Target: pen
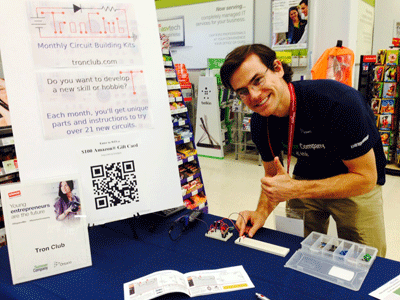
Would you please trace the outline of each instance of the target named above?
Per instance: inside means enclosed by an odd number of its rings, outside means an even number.
[[[257,298],[263,300],[270,300],[268,298],[261,294],[257,293],[256,294]]]

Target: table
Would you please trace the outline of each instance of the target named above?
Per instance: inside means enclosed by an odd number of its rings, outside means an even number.
[[[93,266],[12,286],[11,275],[7,247],[0,248],[0,299],[123,299],[123,287],[124,283],[157,271],[169,269],[184,273],[198,270],[215,269],[233,266],[243,265],[256,288],[203,297],[203,299],[256,299],[255,292],[262,293],[272,300],[283,299],[375,299],[367,295],[399,274],[400,274],[400,262],[377,257],[368,274],[360,290],[356,292],[284,267],[287,261],[301,245],[302,238],[264,228],[258,231],[255,238],[291,249],[287,257],[281,257],[236,245],[234,241],[238,236],[237,231],[226,243],[203,236],[211,223],[222,218],[209,214],[201,216],[204,222],[197,221],[174,242],[169,238],[168,231],[172,222],[186,212],[184,211],[168,218],[153,215],[144,216],[131,220],[120,221],[90,228],[89,233]],[[186,294],[174,293],[156,299],[191,299]],[[132,235],[131,224],[136,228],[137,240]]]

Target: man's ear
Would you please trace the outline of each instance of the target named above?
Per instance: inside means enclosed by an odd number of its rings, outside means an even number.
[[[273,63],[274,68],[274,72],[278,72],[284,69],[283,68],[281,61],[277,59],[275,59]]]

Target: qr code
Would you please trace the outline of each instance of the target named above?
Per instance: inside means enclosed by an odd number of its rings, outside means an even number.
[[[101,165],[92,166],[91,169],[92,182],[95,199],[96,209],[100,209],[133,203],[139,201],[139,197],[135,172],[134,161],[124,161]]]

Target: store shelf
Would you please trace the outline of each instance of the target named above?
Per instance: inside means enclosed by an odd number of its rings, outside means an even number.
[[[13,145],[14,145],[14,137],[12,136],[10,137],[5,137],[0,139],[0,147],[4,146]]]
[[[184,159],[178,160],[178,166],[183,164],[189,162],[196,160],[196,161],[198,160],[198,156],[196,155],[192,155],[194,156],[190,156]]]
[[[180,140],[175,142],[176,145],[187,144],[185,143],[193,142],[194,140],[193,136],[190,138],[188,138]]]
[[[197,152],[194,140],[193,130],[189,115],[182,92],[182,88],[179,82],[178,76],[178,72],[182,72],[182,70],[178,71],[173,62],[170,53],[170,49],[163,48],[162,53],[164,57],[165,75],[167,83],[167,88],[169,96],[170,107],[175,109],[171,110],[171,114],[172,124],[174,128],[174,135],[179,138],[179,136],[190,136],[190,138],[186,138],[176,141],[175,142],[177,149],[177,156],[179,157],[178,153],[180,154],[189,155]],[[182,189],[183,204],[190,209],[200,209],[207,213],[208,210],[201,170],[197,154],[182,159],[178,159],[177,162],[180,172],[180,178],[190,174],[191,176],[181,179],[180,180],[181,185],[189,185],[185,187],[189,190],[198,186],[202,186],[201,188],[186,194],[187,190]],[[200,203],[197,205],[195,200],[189,198],[197,195],[202,192],[201,200],[203,198],[205,203]],[[190,167],[180,166],[190,162],[194,162],[189,165],[196,165],[196,169],[188,173]]]
[[[181,102],[183,101],[183,97],[169,97],[169,101],[170,103],[177,102]]]
[[[201,173],[197,173],[193,175],[183,179],[181,179],[181,184],[185,184],[201,176]]]
[[[177,84],[173,85],[167,85],[167,89],[170,90],[180,90],[180,85],[179,84],[175,85]]]
[[[174,127],[179,126],[187,125],[189,124],[189,120],[182,120],[184,121],[174,122],[173,121],[173,125]]]
[[[185,200],[200,193],[200,192],[204,192],[204,186],[202,187],[201,188],[190,193],[183,196],[183,200]]]
[[[182,113],[186,113],[188,111],[187,107],[186,107],[179,109],[171,110],[171,115],[179,114]]]

